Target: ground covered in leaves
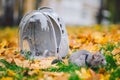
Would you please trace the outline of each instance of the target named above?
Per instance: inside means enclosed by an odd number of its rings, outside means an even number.
[[[114,25],[106,26],[94,25],[96,26],[88,27],[67,27],[67,30],[69,35],[70,49],[69,53],[65,59],[64,58],[64,63],[60,62],[56,64],[52,65],[51,66],[51,61],[56,58],[54,57],[50,57],[45,59],[39,60],[31,60],[30,61],[29,56],[22,57],[19,52],[19,48],[18,44],[19,42],[18,29],[16,28],[1,28],[0,31],[0,80],[120,80],[120,26],[118,25]],[[106,57],[107,65],[105,66],[99,67],[92,69],[88,67],[79,67],[68,62],[68,58],[73,52],[78,50],[82,50],[83,49],[87,50],[93,53],[101,49],[103,49],[105,57]]]

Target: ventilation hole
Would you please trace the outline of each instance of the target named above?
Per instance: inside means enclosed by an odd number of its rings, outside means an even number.
[[[41,54],[38,52],[35,53],[37,57],[38,56]]]
[[[62,24],[60,24],[60,27],[62,27]]]
[[[57,18],[58,21],[61,21],[59,20],[61,19]]]
[[[64,33],[64,30],[62,30],[62,33]]]
[[[40,55],[40,51],[39,53],[38,49],[36,49],[36,54],[35,52],[36,56],[39,56]]]
[[[59,52],[59,48],[57,48],[57,54]]]

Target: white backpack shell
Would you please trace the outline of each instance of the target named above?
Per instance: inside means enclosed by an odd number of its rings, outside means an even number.
[[[36,59],[40,59],[45,57],[54,56],[65,57],[67,55],[69,48],[69,44],[68,37],[65,27],[65,25],[60,17],[50,8],[46,7],[42,7],[37,10],[35,10],[25,15],[22,19],[19,26],[20,42],[20,49],[22,52],[21,54],[25,55],[24,54],[24,50],[23,41],[26,40],[28,42],[31,54],[30,53],[30,57]]]

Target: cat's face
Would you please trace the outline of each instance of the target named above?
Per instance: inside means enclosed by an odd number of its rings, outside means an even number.
[[[97,52],[97,53],[92,55],[92,57],[91,66],[96,66],[94,67],[102,65],[106,65],[106,60],[104,56],[101,52]]]

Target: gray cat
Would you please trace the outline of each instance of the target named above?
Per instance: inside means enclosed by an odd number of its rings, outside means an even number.
[[[91,67],[96,67],[100,65],[105,65],[106,63],[105,57],[104,56],[101,51],[99,51],[94,54],[93,54],[86,50],[82,50],[78,51],[74,53],[73,52],[69,59],[70,62],[77,65],[78,66],[86,66],[87,65]]]

